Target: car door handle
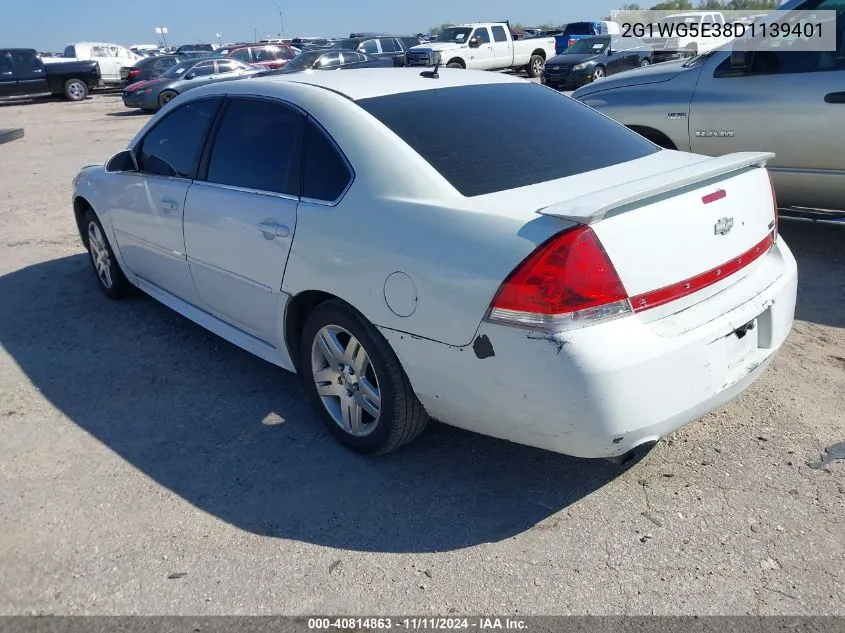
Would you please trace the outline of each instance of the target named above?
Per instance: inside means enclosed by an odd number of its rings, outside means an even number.
[[[278,224],[274,222],[262,222],[258,227],[267,239],[272,239],[276,237],[285,237],[289,235],[290,229],[286,226]]]
[[[162,200],[161,204],[162,208],[165,212],[169,212],[174,211],[179,208],[179,204],[177,202],[170,200]]]
[[[841,104],[845,104],[845,92],[834,92],[826,95],[824,99],[826,103]]]

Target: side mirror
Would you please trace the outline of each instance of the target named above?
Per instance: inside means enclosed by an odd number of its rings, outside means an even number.
[[[134,154],[130,148],[119,152],[110,158],[105,167],[105,171],[109,173],[115,173],[138,172],[138,167],[137,162]]]
[[[610,56],[614,54],[615,52],[614,50],[609,48],[607,51],[607,56]]]
[[[189,80],[195,79],[196,75],[194,72],[191,72],[186,75],[185,75],[184,79]]]
[[[480,46],[480,42],[478,38],[477,37],[473,37],[469,40],[468,44],[470,48],[476,48]]]

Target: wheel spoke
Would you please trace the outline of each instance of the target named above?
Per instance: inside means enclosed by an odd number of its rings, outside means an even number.
[[[104,264],[103,268],[103,272],[102,277],[103,277],[103,281],[107,288],[111,288],[112,284],[112,280],[110,266]]]
[[[350,339],[346,349],[346,359],[358,375],[363,375],[366,369],[369,360],[366,352],[364,348],[357,339],[353,335]]]
[[[336,335],[323,327],[319,334],[319,340],[321,349],[326,360],[331,365],[337,365],[342,363],[344,355],[344,349],[337,339]]]
[[[332,382],[336,383],[340,374],[334,367],[330,366],[314,372],[313,377],[316,384],[328,382]]]
[[[341,403],[344,425],[347,431],[356,436],[360,435],[361,425],[362,410],[355,398],[342,398]]]
[[[368,379],[361,377],[358,383],[358,387],[359,401],[362,407],[374,418],[378,418],[380,411],[380,395],[377,389],[370,383]]]
[[[339,397],[345,393],[343,386],[334,381],[319,385],[317,385],[317,392],[322,397]]]

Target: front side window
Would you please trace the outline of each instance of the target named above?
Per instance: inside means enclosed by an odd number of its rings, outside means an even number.
[[[306,126],[304,146],[303,177],[302,197],[325,202],[335,202],[345,190],[352,179],[352,175],[345,161],[333,144],[319,127],[309,118]]]
[[[238,60],[246,63],[250,63],[250,53],[249,49],[243,48],[245,49],[239,49],[235,51],[231,54],[231,57]]]
[[[507,42],[507,37],[504,27],[500,26],[493,26],[492,29],[493,38],[495,42]]]
[[[379,40],[382,52],[387,53],[396,52],[400,52],[401,48],[396,40],[392,38],[383,38]]]
[[[28,51],[12,51],[11,55],[12,61],[18,73],[22,76],[30,76],[37,73],[40,73],[41,67],[38,58],[32,53]]]
[[[474,32],[473,36],[477,38],[480,43],[490,43],[490,36],[487,27],[478,27]]]
[[[167,115],[147,133],[136,149],[136,154],[140,171],[147,174],[170,177],[193,178],[200,152],[211,122],[219,105],[219,98],[193,101],[177,108]]]
[[[192,75],[196,77],[209,76],[215,73],[214,61],[205,62],[198,64],[190,71]]]
[[[314,65],[315,67],[320,68],[328,68],[335,67],[339,66],[341,62],[339,53],[329,53],[322,56]]]
[[[806,50],[802,47],[793,49],[796,43],[795,38],[778,37],[762,39],[749,55],[749,68],[738,72],[732,68],[730,56],[721,62],[714,71],[714,77],[718,78],[751,75],[770,75],[793,74],[845,70],[845,13],[841,13],[835,22],[836,34],[836,51],[820,51]],[[824,27],[833,27],[834,24],[822,23]]]
[[[375,54],[379,53],[378,45],[377,41],[373,39],[374,40],[365,40],[357,49],[367,54]]]
[[[357,104],[381,122],[421,156],[464,196],[476,196],[531,185],[587,172],[645,157],[661,150],[641,136],[580,103],[536,83],[516,83],[451,87],[388,95],[358,100]],[[478,103],[496,103],[496,108],[479,108]],[[543,112],[542,118],[531,115],[537,112]]]
[[[362,54],[354,52],[342,52],[342,64],[350,64],[359,62],[364,61],[365,58]]]
[[[231,100],[223,114],[214,142],[205,179],[209,182],[255,190],[298,196],[300,187],[301,145],[305,117],[291,108],[279,103],[258,99],[236,98]]]

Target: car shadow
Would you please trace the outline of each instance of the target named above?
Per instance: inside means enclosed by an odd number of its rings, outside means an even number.
[[[145,296],[112,302],[100,293],[86,256],[79,254],[33,265],[0,277],[0,342],[40,393],[68,418],[136,468],[202,510],[248,532],[359,551],[422,552],[451,550],[506,539],[530,528],[596,490],[622,472],[604,460],[582,460],[513,444],[435,424],[413,445],[383,457],[362,457],[339,446],[311,412],[297,377],[260,360],[213,335]]]
[[[127,117],[146,116],[150,116],[151,113],[145,112],[141,110],[125,110],[127,111],[108,112],[105,116],[116,117]]]
[[[799,283],[796,310],[796,319],[837,328],[845,328],[845,223],[816,222],[785,218],[780,218],[779,231],[795,256],[798,264]]]

